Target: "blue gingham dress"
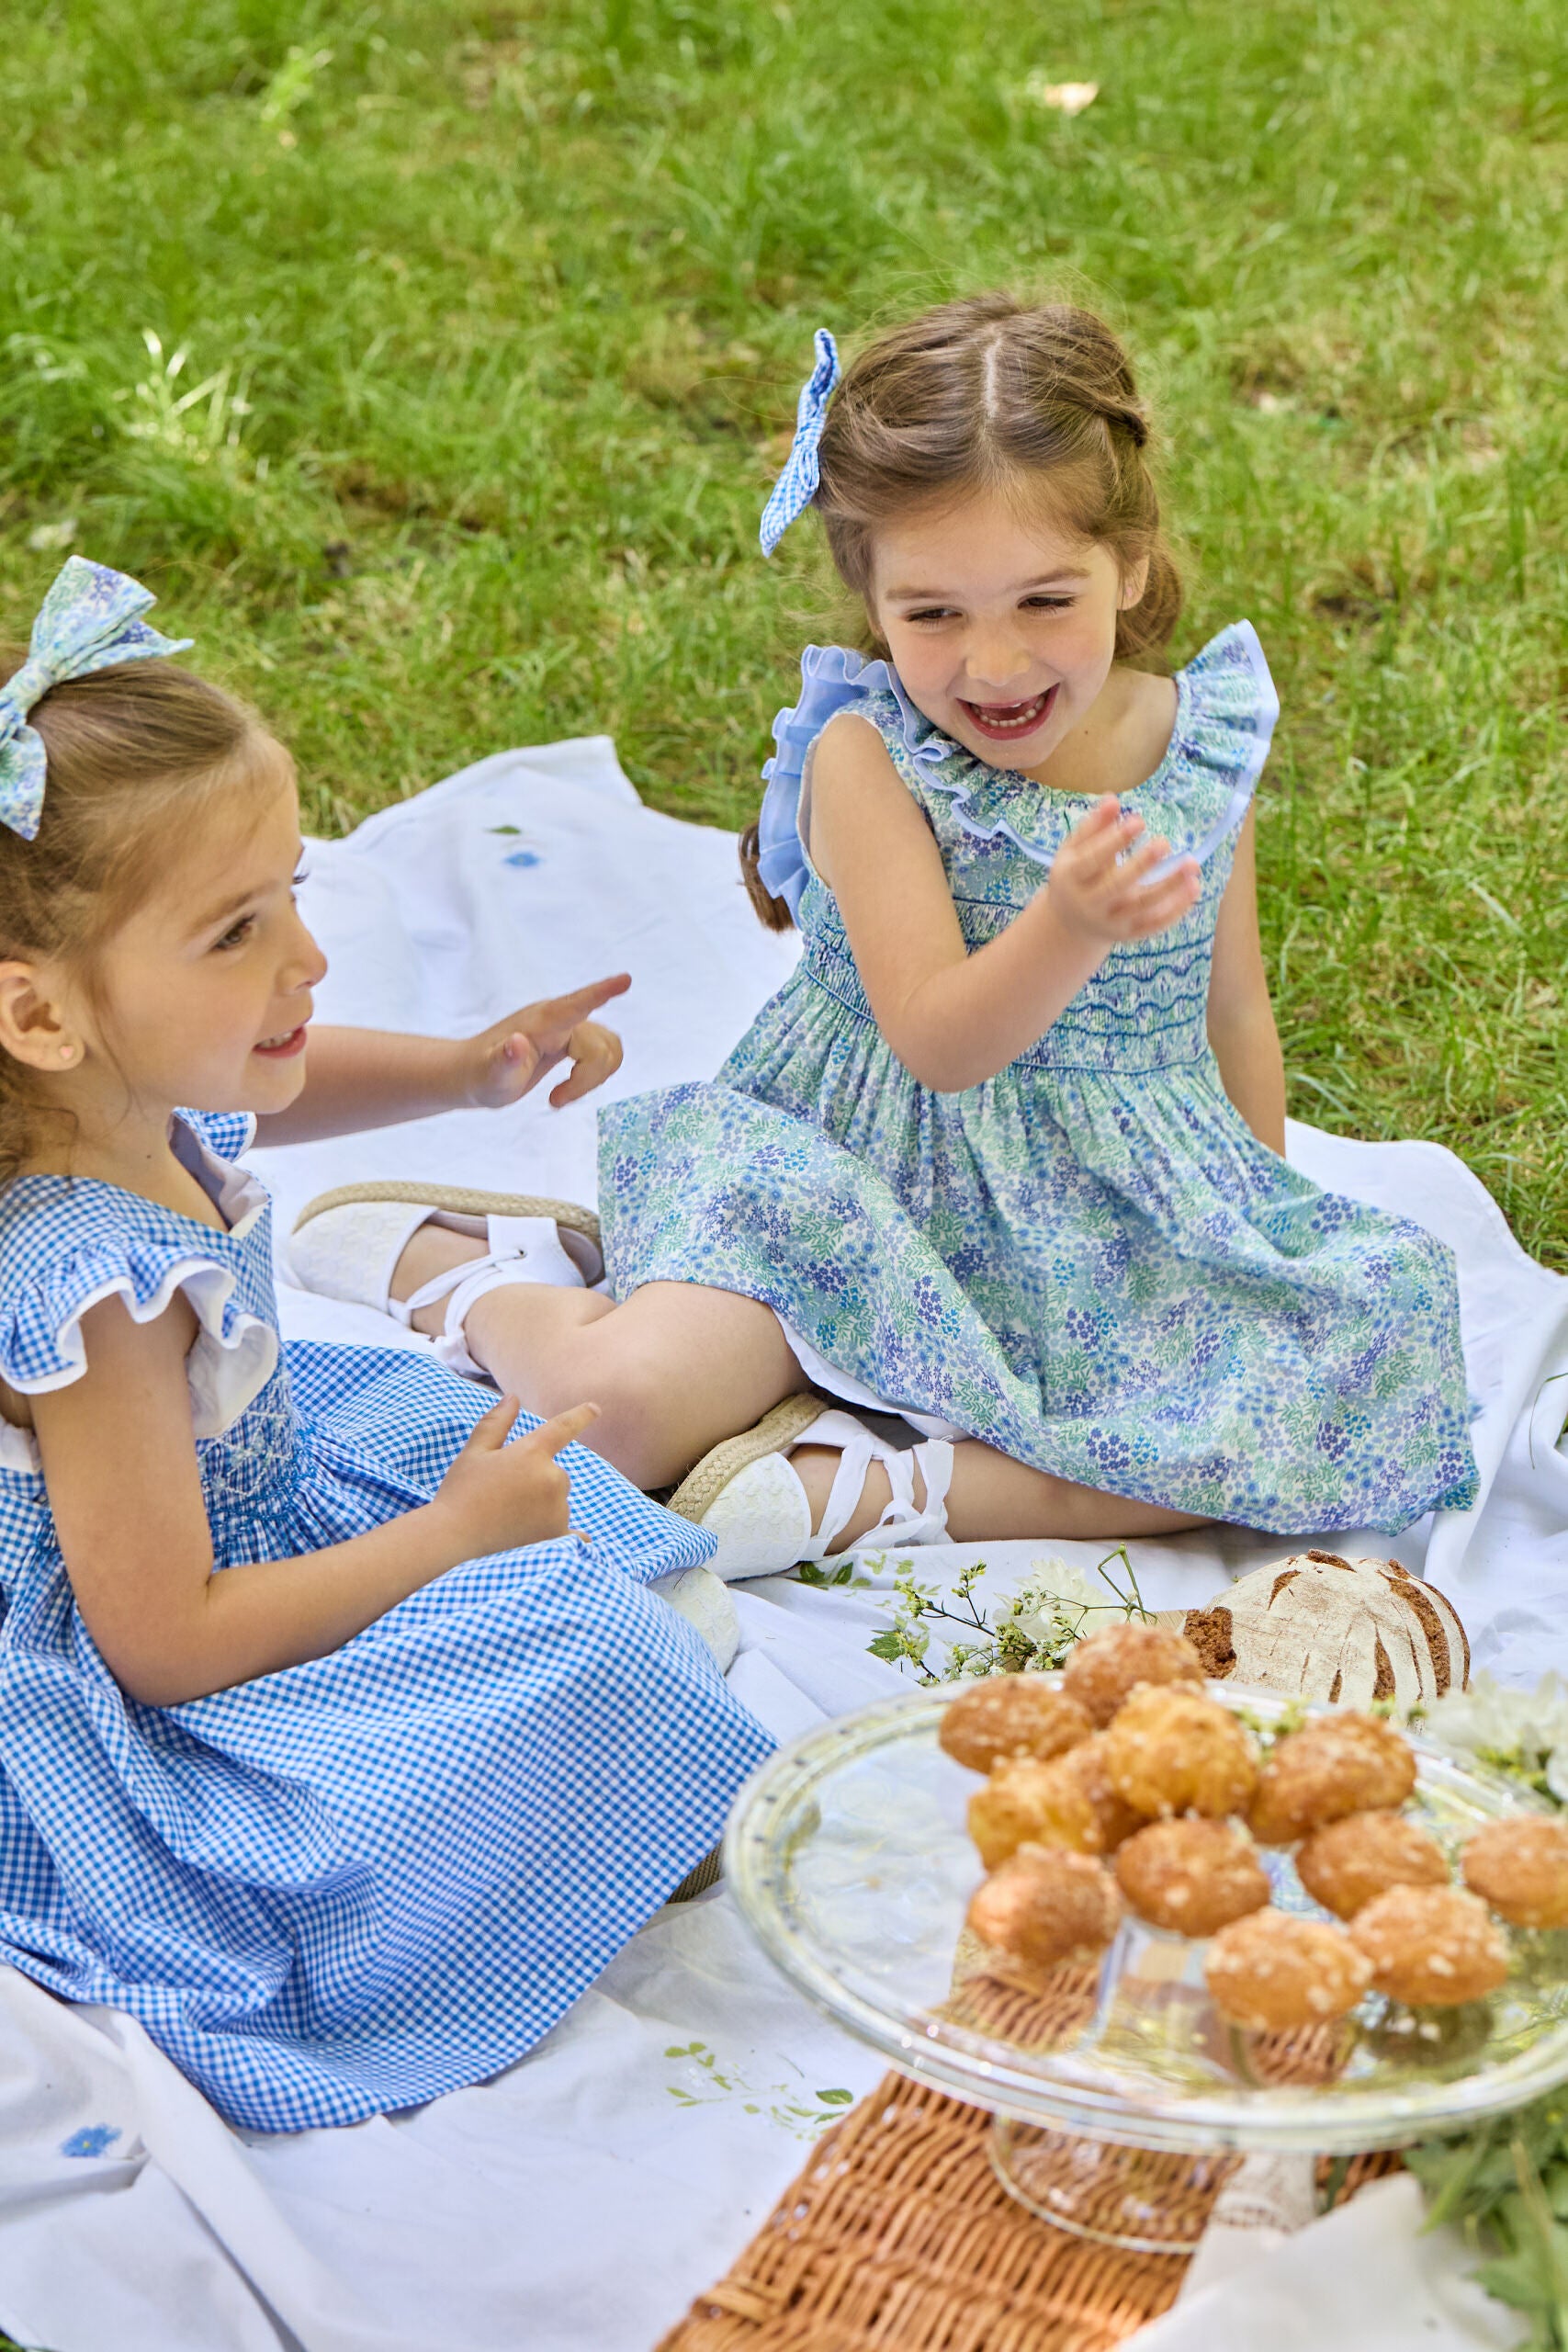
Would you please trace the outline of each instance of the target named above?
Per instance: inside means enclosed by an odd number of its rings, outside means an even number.
[[[611,1285],[618,1299],[649,1281],[705,1283],[773,1306],[815,1377],[983,1438],[1010,1456],[1093,1488],[1286,1534],[1369,1526],[1395,1532],[1435,1506],[1467,1507],[1476,1486],[1453,1255],[1414,1224],[1320,1189],[1258,1140],[1226,1096],[1205,1027],[1215,929],[1241,823],[1269,750],[1279,706],[1256,632],[1242,622],[1220,633],[1177,677],[1178,714],[1167,755],[1124,803],[1201,865],[1202,891],[1187,916],[1156,937],[1117,945],[1043,1036],[990,1080],[956,1093],[935,1093],[905,1070],[877,1029],[833,895],[807,866],[798,834],[798,797],[809,748],[830,718],[851,708],[874,724],[938,845],[964,941],[974,950],[998,936],[1043,886],[1064,837],[1092,804],[981,760],[932,729],[890,668],[837,649],[807,650],[800,703],[774,724],[779,748],[760,830],[763,878],[791,899],[804,937],[801,961],[709,1085],[683,1085],[615,1104],[601,1114],[600,1204]]]
[[[0,1958],[62,1997],[127,2009],[231,2122],[267,2131],[351,2121],[474,2082],[525,2053],[716,1840],[736,1787],[770,1746],[688,1626],[644,1586],[708,1555],[711,1539],[650,1502],[591,1451],[570,1449],[573,1523],[588,1534],[475,1560],[436,1578],[333,1654],[177,1707],[139,1705],[116,1685],[74,1605],[30,1435],[0,1423]],[[184,1114],[175,1141],[231,1223],[223,1233],[100,1182],[25,1175],[0,1192],[0,1374],[25,1393],[65,1385],[82,1370],[81,1313],[116,1291],[147,1320],[181,1287],[201,1327],[188,1363],[198,1464],[219,1566],[309,1553],[372,1529],[428,1498],[490,1401],[485,1390],[412,1351],[279,1342],[265,1191],[231,1163],[250,1139],[248,1120]]]

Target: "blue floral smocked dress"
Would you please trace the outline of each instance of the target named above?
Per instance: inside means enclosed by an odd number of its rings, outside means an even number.
[[[781,716],[762,829],[763,876],[795,901],[805,954],[712,1084],[682,1085],[612,1106],[601,1114],[601,1207],[614,1294],[657,1280],[719,1286],[768,1303],[811,1356],[881,1400],[954,1425],[1022,1461],[1094,1487],[1286,1534],[1363,1526],[1395,1532],[1434,1506],[1468,1504],[1476,1487],[1453,1260],[1417,1226],[1320,1189],[1258,1141],[1224,1093],[1205,1029],[1213,936],[1239,827],[1265,759],[1279,707],[1256,633],[1244,622],[1223,631],[1177,678],[1179,711],[1166,757],[1123,803],[1202,864],[1202,893],[1189,915],[1156,938],[1118,946],[1037,1044],[991,1080],[958,1093],[934,1093],[903,1069],[875,1026],[833,896],[804,865],[795,820],[808,748],[829,718],[850,707],[874,723],[939,843],[966,944],[976,949],[1003,930],[1044,882],[1054,853],[1091,803],[989,765],[931,729],[886,664],[809,648],[801,704]]]
[[[267,2131],[350,2121],[483,2078],[526,2052],[716,1839],[735,1789],[771,1742],[733,1699],[695,1634],[645,1585],[707,1556],[711,1540],[647,1499],[592,1452],[570,1450],[575,1536],[476,1560],[438,1577],[333,1654],[186,1704],[159,1709],[130,1701],[109,1674],[73,1600],[30,1433],[0,1421],[0,1958],[64,1998],[128,2009],[230,2121]],[[408,1350],[278,1343],[266,1193],[231,1160],[249,1139],[248,1120],[183,1114],[175,1145],[229,1222],[221,1233],[108,1184],[34,1174],[0,1191],[0,1374],[32,1394],[80,1375],[84,1309],[117,1292],[147,1321],[181,1288],[200,1323],[188,1367],[200,1476],[219,1566],[305,1554],[361,1533],[426,1500],[491,1399],[480,1386]]]

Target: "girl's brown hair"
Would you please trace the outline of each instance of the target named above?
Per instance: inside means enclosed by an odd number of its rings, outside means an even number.
[[[942,304],[880,338],[852,364],[828,410],[818,448],[819,481],[815,497],[839,576],[870,609],[874,535],[881,525],[913,507],[994,486],[1009,489],[1048,476],[1053,514],[1069,532],[1109,548],[1123,573],[1148,566],[1144,595],[1117,618],[1115,653],[1122,662],[1145,662],[1168,641],[1179,616],[1183,594],[1177,564],[1161,533],[1158,494],[1146,453],[1152,431],[1127,355],[1110,328],[1094,314],[1069,305],[1028,306],[1001,292]],[[767,892],[757,872],[757,828],[752,824],[741,837],[741,866],[754,908],[770,929],[790,928],[789,910]]]
[[[60,961],[90,973],[94,953],[150,893],[217,799],[257,776],[272,741],[254,714],[221,690],[160,658],[114,667],[51,687],[30,710],[28,722],[42,739],[47,761],[44,799],[36,839],[29,842],[0,824],[0,960]],[[34,1097],[31,1072],[0,1047],[0,1184],[10,1179],[33,1148],[43,1108]],[[0,647],[0,681],[10,677],[25,659],[22,648]]]

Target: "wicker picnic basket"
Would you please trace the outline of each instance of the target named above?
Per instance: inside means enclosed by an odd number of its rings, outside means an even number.
[[[1129,2253],[1045,2224],[1008,2192],[991,2167],[992,2113],[892,2073],[821,2141],[773,2213],[721,2281],[661,2341],[657,2352],[1106,2352],[1169,2306],[1179,2292],[1188,2256]],[[981,1949],[966,1937],[955,1970],[955,1997],[971,2021],[1026,2047],[1048,2048],[1082,2026],[1093,2007],[1096,1971],[1064,1967],[1049,2000],[989,1979]],[[1237,2160],[1144,2153],[1144,2187],[1198,2236]],[[1332,2063],[1321,2028],[1277,2039],[1276,2079],[1317,2079]],[[1358,2156],[1336,2182],[1336,2200],[1399,2165],[1396,2155]],[[1065,2186],[1073,2186],[1075,2151],[1085,2145],[1065,2135],[1037,2155],[1032,2189],[1045,2189],[1039,2170],[1055,2165]]]
[[[989,2165],[990,2113],[892,2074],[822,2139],[768,2220],[725,2276],[661,2341],[657,2352],[1108,2352],[1174,2302],[1189,2257],[1132,2254],[1073,2236],[1039,2221],[1004,2189]],[[1183,2180],[1187,2159],[1156,2158],[1168,2169],[1169,2199],[1187,2199],[1201,2225],[1219,2189],[1213,2165],[1205,2181]],[[1397,2156],[1357,2157],[1338,2185],[1336,2201],[1398,2165]]]

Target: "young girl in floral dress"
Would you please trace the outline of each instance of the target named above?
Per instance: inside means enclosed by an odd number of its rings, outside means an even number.
[[[1260,644],[1246,621],[1225,628],[1172,678],[1156,668],[1181,604],[1145,453],[1150,431],[1124,352],[1086,312],[993,296],[946,305],[874,342],[843,379],[824,333],[789,462],[764,515],[763,547],[814,506],[844,584],[862,601],[875,657],[807,648],[799,702],[783,715],[752,861],[764,905],[802,928],[803,958],[713,1082],[664,1089],[602,1114],[601,1207],[613,1297],[520,1291],[489,1341],[507,1382],[541,1411],[581,1393],[604,1408],[592,1441],[649,1486],[679,1477],[728,1430],[763,1414],[757,1438],[721,1448],[676,1497],[720,1537],[720,1569],[745,1574],[867,1540],[1141,1534],[1223,1519],[1289,1534],[1366,1526],[1392,1532],[1474,1493],[1454,1270],[1450,1251],[1416,1226],[1320,1189],[1284,1161],[1284,1083],[1258,937],[1252,800],[1279,708]],[[424,1225],[410,1235],[393,1289],[482,1258],[483,1245]],[[798,1392],[804,1376],[834,1398],[897,1409],[931,1434],[910,1455]]]
[[[349,2120],[470,2083],[521,2055],[713,1846],[735,1788],[770,1743],[727,1691],[708,1651],[649,1585],[702,1561],[712,1544],[578,1445],[591,1406],[517,1434],[516,1412],[423,1353],[279,1342],[266,1193],[236,1162],[257,1129],[269,1142],[516,1097],[552,1059],[573,1063],[556,1097],[585,1091],[619,1058],[613,1037],[586,1016],[623,981],[527,1010],[479,1038],[454,1042],[309,1028],[322,959],[293,905],[299,823],[291,763],[251,712],[170,662],[135,582],[73,557],[43,605],[28,659],[0,664],[0,1958],[64,1998],[127,2008],[231,2121],[270,2130]],[[543,1203],[517,1232],[547,1281],[570,1253]]]

